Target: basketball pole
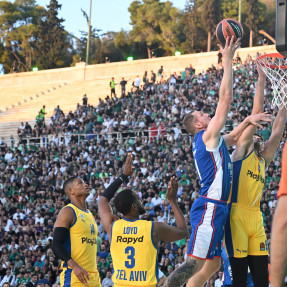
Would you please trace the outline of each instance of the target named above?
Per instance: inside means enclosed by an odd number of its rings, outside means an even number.
[[[239,4],[238,15],[238,20],[241,24],[241,20],[242,8],[242,0],[239,0]]]
[[[90,43],[90,39],[91,23],[91,14],[92,4],[92,0],[90,0],[90,9],[89,14],[88,29],[87,47],[86,50],[86,65],[90,64],[89,63],[89,53]]]

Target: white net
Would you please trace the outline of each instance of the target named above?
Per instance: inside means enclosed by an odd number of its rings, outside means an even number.
[[[287,109],[287,59],[280,54],[271,54],[265,55],[257,58],[257,62],[266,75],[269,79],[272,85],[273,89],[273,97],[272,104],[278,106],[279,109],[285,106]]]

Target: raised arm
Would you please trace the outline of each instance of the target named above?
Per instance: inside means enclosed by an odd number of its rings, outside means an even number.
[[[276,152],[279,146],[280,142],[286,123],[286,109],[285,107],[281,109],[280,109],[278,113],[274,122],[271,135],[263,150],[260,154],[263,158],[264,156],[266,168],[274,158]]]
[[[264,89],[265,85],[266,77],[265,73],[264,73],[258,64],[257,63],[258,79],[256,89],[253,106],[252,113],[253,114],[263,113],[264,95]]]
[[[220,132],[224,126],[226,121],[227,115],[229,111],[229,108],[233,93],[233,77],[232,62],[235,52],[239,45],[239,38],[234,44],[233,41],[234,38],[227,37],[226,44],[224,48],[219,44],[220,51],[223,55],[224,59],[224,73],[219,92],[219,100],[215,114],[215,115],[210,122],[206,131],[203,135],[203,140],[205,144],[208,148],[215,148],[218,146],[220,137]]]
[[[188,229],[186,224],[185,219],[178,205],[176,197],[177,197],[178,184],[176,178],[172,177],[169,184],[168,188],[167,197],[172,207],[172,210],[174,213],[177,226],[176,227],[168,225],[168,224],[157,222],[155,224],[155,228],[153,236],[154,236],[154,241],[157,242],[163,240],[161,241],[171,242],[184,238],[188,236]]]
[[[246,136],[242,133],[246,131],[248,128],[248,132],[249,132],[257,127],[262,128],[262,127],[259,122],[270,122],[271,120],[271,115],[266,112],[265,113],[253,114],[245,118],[245,120],[241,123],[232,131],[228,134],[223,136],[223,140],[224,139],[227,146],[230,146],[236,144],[240,147],[245,144],[244,141]],[[238,143],[239,139],[243,141]],[[248,140],[251,137],[247,137]],[[252,136],[251,139],[253,139]]]
[[[253,140],[253,136],[256,130],[256,125],[250,125],[244,130],[238,139],[237,143],[236,144],[236,149],[232,157],[232,161],[240,160],[246,156],[248,154],[249,154],[254,147]],[[258,75],[258,79],[256,89],[254,100],[253,104],[252,115],[255,115],[263,112],[264,94],[265,79],[266,79],[265,73],[263,72],[259,66],[257,66]]]
[[[112,224],[117,218],[113,213],[110,205],[109,202],[114,196],[121,184],[128,179],[128,176],[132,174],[132,154],[129,153],[126,160],[124,169],[124,173],[120,176],[108,186],[108,187],[100,197],[98,205],[99,213],[100,218],[104,228],[108,234],[109,240],[110,238],[111,232],[111,228]]]

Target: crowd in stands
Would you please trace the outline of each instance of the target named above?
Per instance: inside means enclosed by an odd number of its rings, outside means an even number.
[[[198,196],[199,186],[195,171],[190,147],[191,139],[182,127],[182,118],[193,109],[200,109],[213,115],[217,105],[219,89],[223,73],[221,64],[196,75],[191,65],[179,74],[174,73],[168,79],[162,66],[158,74],[146,72],[138,85],[126,94],[101,99],[96,107],[89,105],[87,95],[83,100],[83,104],[78,104],[76,110],[65,115],[58,105],[55,109],[54,114],[47,126],[44,121],[37,121],[33,128],[27,123],[22,123],[18,133],[21,142],[10,146],[0,142],[0,239],[2,243],[0,249],[0,286],[59,286],[60,262],[52,252],[53,225],[60,210],[68,201],[62,190],[63,182],[71,176],[80,176],[91,186],[92,190],[87,202],[89,208],[95,216],[99,233],[97,241],[98,253],[98,268],[103,286],[110,286],[113,267],[112,260],[109,250],[109,241],[97,214],[97,203],[100,195],[104,190],[121,172],[127,152],[133,153],[134,172],[127,186],[137,192],[144,202],[146,210],[145,219],[166,222],[174,226],[175,220],[166,196],[168,183],[173,174],[179,179],[178,200],[187,222],[190,227],[189,213],[191,206]],[[249,57],[243,61],[237,56],[234,65],[234,98],[224,133],[228,132],[251,113],[257,77],[254,58]],[[282,143],[275,158],[266,171],[266,183],[261,202],[261,208],[268,240],[270,241],[271,223],[276,203],[276,195],[280,179]],[[167,276],[185,260],[188,238],[172,243],[160,244],[158,258],[161,271]],[[272,86],[267,82],[266,88],[265,110],[269,110],[275,114],[277,110],[271,103]],[[36,142],[26,145],[25,137],[39,136],[46,138],[46,145],[40,147]],[[270,135],[271,124],[260,131],[266,141]],[[215,275],[208,286],[212,286],[217,277]],[[281,142],[286,142],[286,129]]]

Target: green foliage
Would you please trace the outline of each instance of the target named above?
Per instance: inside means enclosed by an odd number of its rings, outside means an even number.
[[[221,0],[220,6],[221,8],[222,19],[231,18],[239,20],[238,19],[238,0]]]
[[[186,0],[185,10],[178,10],[171,1],[149,0],[137,0],[130,3],[129,9],[130,15],[131,31],[109,32],[101,35],[101,30],[91,27],[90,44],[90,64],[104,63],[107,56],[111,62],[124,61],[129,55],[136,59],[140,59],[173,55],[176,50],[180,50],[184,54],[206,51],[206,47],[216,49],[215,27],[224,18],[233,18],[238,19],[238,0]],[[74,65],[81,60],[85,60],[86,54],[88,22],[88,15],[83,11],[83,16],[87,22],[87,28],[85,32],[81,32],[81,37],[77,38],[71,35],[63,28],[63,19],[58,18],[58,12],[61,6],[57,0],[51,0],[46,9],[36,4],[36,0],[0,1],[0,35],[1,39],[0,48],[0,63],[4,63],[4,72],[31,70],[32,66],[36,65],[41,69],[49,69]],[[244,36],[241,47],[249,46],[249,34],[256,44],[265,37],[258,33],[262,29],[274,37],[275,31],[275,7],[274,0],[242,0],[242,23],[244,30]]]
[[[37,6],[35,0],[17,0],[13,3],[8,1],[0,1],[0,35],[2,42],[2,52],[0,56],[0,62],[4,64],[4,69],[5,73],[10,72],[14,69],[18,71],[25,71],[30,69],[35,55],[33,48],[33,45],[37,28],[37,22],[43,13],[44,9],[43,7]]]
[[[73,54],[71,42],[68,33],[64,29],[62,24],[65,20],[58,18],[58,11],[62,5],[58,4],[58,0],[50,0],[50,4],[46,7],[49,9],[45,11],[43,17],[40,21],[39,26],[37,30],[37,41],[35,47],[37,51],[37,60],[36,65],[43,69],[50,69],[64,67],[70,65],[72,62],[72,54]]]

